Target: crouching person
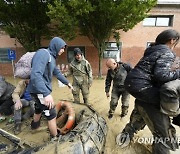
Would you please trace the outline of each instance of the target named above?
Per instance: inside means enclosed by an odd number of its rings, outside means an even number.
[[[12,94],[15,88],[15,86],[10,83],[6,81],[4,77],[0,75],[0,122],[4,121],[6,118],[5,116],[11,115],[13,112],[12,107],[13,105]]]
[[[13,93],[12,96],[14,103],[14,123],[15,121],[14,134],[16,135],[20,133],[21,131],[21,121],[24,120],[29,119],[34,113],[34,106],[35,102],[32,99],[30,94],[27,90],[27,86],[29,82],[29,80],[27,79],[19,81],[19,82],[16,87],[16,88]],[[22,109],[25,107],[29,107],[27,106],[31,107],[22,115]]]

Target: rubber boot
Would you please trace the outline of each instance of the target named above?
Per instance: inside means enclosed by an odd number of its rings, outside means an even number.
[[[15,122],[14,130],[14,134],[17,135],[20,133],[21,133],[21,122]]]
[[[129,106],[122,106],[121,112],[122,112],[120,116],[121,118],[127,115]]]
[[[40,121],[34,122],[33,120],[31,123],[31,129],[34,130],[39,128],[40,126]]]

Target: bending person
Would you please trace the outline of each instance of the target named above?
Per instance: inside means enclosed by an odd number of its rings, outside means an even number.
[[[124,85],[124,81],[127,75],[130,71],[132,69],[128,64],[121,62],[116,62],[113,58],[112,60],[111,58],[106,61],[106,65],[108,69],[108,71],[106,77],[105,84],[105,88],[106,96],[108,97],[110,96],[109,92],[111,85],[112,81],[113,83],[113,85],[111,95],[110,107],[108,117],[110,119],[112,118],[116,108],[118,104],[119,99],[121,96],[121,101],[122,105],[121,108],[121,112],[120,117],[122,117],[126,116],[128,112],[130,95],[125,89]]]
[[[13,111],[12,107],[14,104],[12,98],[12,94],[15,88],[15,86],[5,80],[5,78],[0,75],[0,122],[4,121],[6,119],[5,116],[10,115],[14,112]]]
[[[169,29],[162,32],[158,35],[154,43],[150,47],[146,49],[144,55],[135,67],[131,71],[127,76],[125,82],[125,86],[128,92],[135,97],[135,107],[139,115],[141,116],[145,123],[149,128],[153,135],[154,139],[158,138],[165,142],[158,142],[154,141],[152,147],[153,153],[158,154],[169,154],[169,150],[175,151],[178,147],[177,142],[170,142],[172,141],[176,141],[175,132],[176,132],[175,128],[171,124],[170,119],[168,115],[161,112],[160,109],[160,89],[163,84],[170,81],[178,79],[180,76],[180,69],[172,70],[171,67],[175,60],[176,56],[173,50],[179,41],[180,34],[177,31]]]

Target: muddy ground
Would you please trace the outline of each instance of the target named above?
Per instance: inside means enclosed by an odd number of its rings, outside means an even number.
[[[109,108],[109,99],[107,99],[104,91],[104,87],[105,83],[104,79],[98,80],[100,79],[94,79],[92,87],[90,89],[90,105],[103,117],[104,117],[107,123],[108,127],[108,132],[105,147],[104,154],[149,154],[151,150],[151,145],[143,142],[145,137],[149,138],[153,137],[147,127],[144,128],[144,130],[140,131],[135,135],[136,139],[136,142],[132,142],[128,147],[122,149],[117,145],[116,144],[115,139],[119,132],[121,132],[124,127],[129,120],[130,114],[133,108],[134,104],[134,99],[135,98],[131,97],[130,102],[130,106],[129,111],[127,116],[121,119],[120,117],[121,107],[121,102],[119,102],[119,104],[115,112],[115,114],[113,118],[109,120],[107,117]],[[47,141],[49,137],[47,131],[47,127],[43,127],[40,131],[35,133],[31,131],[30,127],[29,127],[31,119],[30,120],[25,122],[23,125],[23,132],[18,135],[21,139],[26,140],[33,145],[42,144],[42,143]],[[59,88],[57,79],[53,78],[53,90],[52,94],[55,102],[59,102],[60,100],[64,100],[73,101],[73,98],[70,90],[66,87],[60,87]],[[0,124],[0,127],[5,129],[9,129],[8,131],[12,132],[13,126],[6,126],[7,121],[2,124]],[[13,84],[16,85],[18,81],[18,79],[10,78],[11,77],[6,77],[7,80]],[[178,131],[177,136],[180,136],[180,131],[179,127],[176,127],[177,133]],[[175,152],[170,152],[173,154],[179,154],[180,152],[179,150]],[[68,79],[71,81],[71,78]]]

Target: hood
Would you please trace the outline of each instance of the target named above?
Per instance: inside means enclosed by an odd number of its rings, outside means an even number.
[[[51,55],[53,55],[55,59],[57,57],[58,53],[59,52],[61,48],[65,47],[67,45],[64,40],[58,37],[54,37],[50,42],[48,49],[49,49]]]
[[[145,50],[144,55],[145,56],[147,56],[154,52],[158,52],[156,51],[161,52],[166,51],[171,49],[166,45],[156,45],[154,46],[149,47]]]

